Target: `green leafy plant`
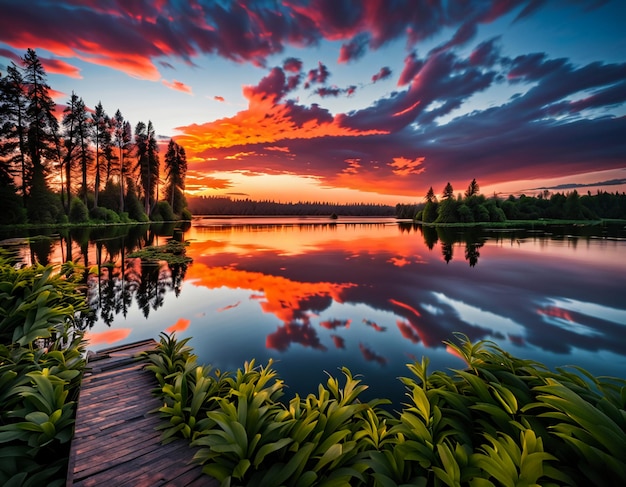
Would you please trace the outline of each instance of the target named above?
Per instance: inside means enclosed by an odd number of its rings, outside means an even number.
[[[343,382],[331,375],[325,385],[320,384],[317,393],[283,402],[284,385],[270,364],[261,368],[251,361],[232,375],[198,366],[186,342],[164,335],[156,355],[167,356],[161,360],[151,356],[151,368],[158,378],[165,406],[158,410],[170,423],[163,426],[165,442],[178,435],[187,438],[199,448],[194,460],[204,466],[204,471],[226,485],[293,486],[430,486],[617,485],[626,475],[622,453],[626,444],[626,379],[594,377],[581,368],[550,370],[540,363],[516,358],[487,341],[472,343],[462,335],[445,344],[466,361],[467,369],[428,372],[428,359],[406,365],[412,376],[400,378],[406,388],[406,401],[400,410],[392,413],[382,407],[390,402],[381,399],[363,402],[358,398],[367,387],[346,368],[342,369]]]
[[[0,485],[38,486],[43,485],[64,485],[70,441],[73,433],[76,399],[81,376],[85,366],[82,342],[82,333],[73,327],[75,313],[86,309],[84,298],[77,290],[75,266],[65,265],[57,271],[52,267],[39,266],[19,268],[4,254],[0,253],[0,307],[2,311],[0,322]]]

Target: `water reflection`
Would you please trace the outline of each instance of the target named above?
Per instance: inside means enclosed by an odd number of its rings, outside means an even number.
[[[134,249],[165,242],[174,230],[136,227],[112,235],[104,232],[71,232],[32,241],[20,250],[25,261],[54,262],[71,259],[87,265],[84,282],[94,312],[85,322],[93,346],[156,337],[160,331],[176,332],[180,337],[189,336],[201,359],[224,369],[234,369],[253,357],[262,362],[275,357],[281,374],[296,391],[308,391],[325,378],[322,372],[345,365],[366,376],[366,382],[381,394],[389,394],[390,379],[405,374],[404,363],[428,354],[435,368],[463,366],[441,343],[460,331],[474,340],[491,339],[515,354],[539,360],[551,366],[574,363],[599,374],[626,376],[626,306],[622,295],[626,285],[626,240],[611,237],[604,229],[568,228],[545,230],[523,229],[486,231],[432,228],[389,221],[376,223],[281,220],[268,224],[253,218],[249,221],[199,221],[183,235],[191,243],[186,253],[194,259],[190,266],[152,265],[126,257]]]

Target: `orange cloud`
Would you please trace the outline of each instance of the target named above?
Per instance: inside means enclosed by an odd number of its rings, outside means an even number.
[[[345,161],[348,165],[348,167],[343,169],[341,172],[344,174],[353,175],[357,173],[361,167],[360,160],[361,159],[355,158],[352,159],[346,159]]]
[[[214,100],[220,102],[225,102],[225,98],[221,96],[216,95],[216,96],[213,97]]]
[[[257,294],[261,308],[264,312],[273,314],[285,324],[300,320],[307,324],[310,320],[313,300],[331,300],[342,302],[342,295],[345,290],[356,285],[351,283],[307,282],[294,281],[280,276],[267,275],[259,272],[251,272],[221,267],[209,267],[196,260],[188,270],[186,276],[188,280],[198,286],[203,286],[213,290],[224,286],[233,289],[247,289]]]
[[[276,103],[271,99],[249,94],[249,108],[239,112],[234,117],[224,118],[202,124],[195,124],[176,128],[184,135],[177,136],[175,141],[185,147],[188,156],[203,158],[213,155],[213,150],[241,145],[262,144],[272,144],[282,140],[311,139],[332,136],[356,136],[386,133],[385,131],[373,130],[362,131],[340,125],[337,119],[316,105],[309,107],[299,106],[292,102]]]
[[[112,344],[123,340],[127,338],[130,334],[133,329],[127,328],[123,328],[119,329],[114,329],[108,330],[101,332],[93,332],[89,330],[85,332],[85,338],[89,343],[89,345]]]
[[[289,148],[285,147],[277,146],[267,146],[263,148],[266,149],[264,150],[283,152],[288,153],[290,152]]]
[[[190,320],[188,319],[181,318],[173,325],[169,327],[165,330],[168,334],[173,334],[171,333],[183,331],[187,329],[190,323]]]
[[[173,90],[180,91],[187,94],[192,95],[193,95],[191,87],[179,81],[175,80],[171,82],[167,81],[168,80],[162,79],[162,84],[169,88]]]
[[[251,156],[256,155],[256,152],[252,151],[248,152],[238,152],[238,153],[223,157],[225,158],[223,159],[230,160],[241,160],[247,157]]]
[[[425,157],[419,157],[413,160],[403,157],[394,157],[393,162],[388,164],[393,168],[393,173],[399,176],[405,176],[411,174],[419,174],[424,172],[425,168],[422,166],[425,160]]]

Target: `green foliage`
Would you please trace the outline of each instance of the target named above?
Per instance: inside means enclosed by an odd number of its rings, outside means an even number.
[[[119,184],[115,183],[111,180],[106,182],[104,190],[100,191],[98,199],[98,205],[101,207],[107,208],[119,213],[121,209],[120,208],[120,188]]]
[[[85,365],[82,344],[82,334],[72,328],[74,313],[85,308],[84,297],[77,293],[74,281],[79,275],[69,264],[54,275],[52,267],[39,266],[16,269],[8,258],[0,253],[0,308],[3,312],[0,324],[0,485],[64,485],[69,445],[73,432],[76,398],[81,375]]]
[[[178,220],[172,208],[168,202],[164,200],[157,202],[154,209],[151,214],[151,219],[154,221],[173,221]]]
[[[454,223],[458,221],[457,214],[457,207],[458,203],[451,197],[446,198],[438,204],[437,217],[434,223]]]
[[[89,210],[81,199],[77,197],[73,197],[70,204],[69,219],[70,223],[84,223],[89,221]]]
[[[108,208],[97,206],[99,207],[94,207],[90,210],[89,215],[91,220],[96,222],[109,223],[121,223],[120,216],[116,212]]]
[[[70,264],[65,265],[61,273],[53,274],[54,267],[37,265],[20,269],[15,269],[8,258],[0,253],[0,308],[2,312],[0,319],[0,343],[27,345],[38,339],[53,339],[66,332],[66,326],[73,323],[74,314],[85,309],[84,297],[76,291],[76,286],[72,279],[79,278],[78,273],[72,274]]]
[[[11,225],[25,223],[27,215],[24,207],[23,206],[21,197],[16,193],[15,188],[11,185],[3,186],[5,185],[0,185],[0,201],[2,201],[2,211],[0,211],[0,225]]]
[[[424,207],[422,216],[422,220],[427,223],[430,223],[435,221],[437,217],[438,207],[438,203],[435,201],[427,201]]]
[[[165,261],[171,264],[186,264],[192,261],[192,258],[186,256],[186,248],[188,242],[184,243],[173,239],[168,241],[165,245],[159,246],[149,246],[129,254],[129,257],[135,258],[136,257],[143,259],[141,260],[156,262],[161,261]]]
[[[330,376],[325,386],[320,384],[317,393],[281,402],[285,386],[271,366],[257,367],[252,360],[233,376],[199,366],[185,342],[163,334],[158,350],[148,355],[160,385],[158,392],[165,402],[159,411],[164,420],[164,442],[181,435],[200,448],[194,459],[204,466],[204,472],[220,480],[223,485],[322,485],[415,486],[618,485],[626,476],[626,460],[622,457],[626,438],[626,380],[594,377],[581,369],[551,371],[541,364],[513,357],[490,342],[471,343],[461,335],[458,342],[447,342],[448,347],[467,362],[466,370],[428,373],[428,359],[407,365],[412,377],[400,378],[407,390],[407,400],[401,411],[393,414],[379,407],[389,401],[360,402],[359,395],[367,388],[344,367],[342,382]]]
[[[144,210],[144,208],[140,202],[137,196],[134,184],[132,180],[128,180],[127,194],[125,200],[126,210],[130,219],[140,222],[148,222],[149,219]]]
[[[452,185],[448,182],[442,194],[443,200],[438,203],[431,187],[425,197],[426,202],[422,211],[420,220],[426,223],[445,223],[502,222],[509,220],[529,220],[546,219],[589,220],[602,218],[613,219],[626,219],[626,193],[617,193],[613,194],[599,191],[594,196],[589,192],[581,197],[576,190],[564,194],[560,193],[551,194],[546,190],[534,198],[523,194],[518,198],[512,195],[505,201],[501,201],[495,196],[487,199],[479,193],[479,185],[474,178],[469,185],[462,198],[461,194],[455,201]],[[396,205],[396,214],[397,218],[407,218],[406,209],[407,205]]]
[[[191,212],[188,208],[184,207],[181,213],[181,220],[183,220],[190,221],[193,217],[192,213]]]

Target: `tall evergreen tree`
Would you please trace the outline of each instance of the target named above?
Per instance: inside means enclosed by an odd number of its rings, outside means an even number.
[[[147,128],[148,142],[148,154],[149,176],[148,184],[149,192],[149,196],[146,200],[146,213],[149,215],[151,211],[158,199],[158,192],[160,176],[160,169],[159,150],[155,130],[151,121],[149,119]]]
[[[479,186],[475,179],[473,179],[465,192],[465,196],[466,198],[470,198],[479,194]]]
[[[132,136],[129,122],[124,120],[124,118],[119,109],[115,112],[114,121],[114,139],[118,154],[117,154],[120,191],[120,211],[124,211],[124,191],[126,174],[128,171],[128,164],[127,157],[131,146]]]
[[[164,159],[165,167],[166,184],[165,195],[166,199],[170,201],[170,205],[176,214],[180,214],[184,207],[184,196],[185,180],[187,168],[187,163],[186,154],[184,148],[171,139]]]
[[[81,190],[80,194],[85,205],[87,204],[88,185],[87,178],[89,173],[92,160],[91,150],[89,145],[90,137],[90,125],[85,105],[81,97],[79,99],[76,108],[76,114],[78,142],[78,147],[80,167],[81,177]]]
[[[454,197],[454,191],[452,186],[450,182],[448,182],[443,191],[443,196],[442,194],[443,199],[450,199]]]
[[[7,69],[7,76],[2,79],[2,86],[0,92],[0,155],[6,175],[12,177],[16,173],[20,175],[20,187],[23,200],[25,200],[30,179],[30,163],[27,146],[27,118],[26,114],[27,106],[27,90],[20,69],[12,62]]]
[[[105,159],[105,150],[108,127],[108,118],[100,101],[96,106],[94,111],[91,116],[90,124],[91,126],[91,138],[94,144],[95,151],[94,184],[94,206],[98,207],[98,200],[101,183],[102,171],[105,166],[103,162]],[[109,146],[110,144],[110,136],[109,138]]]
[[[425,200],[430,203],[436,202],[436,197],[433,190],[432,186],[431,186],[428,191],[425,197]]]
[[[67,199],[66,212],[69,212],[69,207],[72,196],[72,174],[76,159],[76,149],[78,145],[77,126],[77,108],[79,97],[73,92],[63,112],[62,124],[65,134],[63,142],[65,151],[62,163],[62,169],[61,176],[63,180],[63,169],[65,172],[65,190],[67,194]],[[65,201],[64,196],[62,191],[62,200]]]
[[[31,221],[50,221],[52,216],[50,212],[48,197],[49,191],[46,180],[48,169],[58,155],[56,142],[58,138],[59,124],[54,114],[55,104],[49,93],[50,88],[47,83],[46,74],[42,64],[34,50],[28,49],[26,54],[22,59],[24,74],[24,81],[27,87],[27,108],[26,112],[28,129],[27,137],[28,149],[32,166],[32,181],[28,204],[29,217]]]
[[[117,170],[118,164],[118,160],[116,154],[114,142],[115,126],[115,119],[105,115],[105,124],[102,141],[102,151],[104,159],[105,185],[110,181],[113,173]]]
[[[149,194],[146,190],[145,183],[149,177],[148,150],[148,143],[147,128],[145,122],[140,121],[135,125],[134,138],[134,145],[136,161],[134,169],[139,178],[137,185],[144,199],[144,212],[145,210],[145,195]]]

